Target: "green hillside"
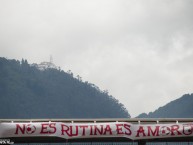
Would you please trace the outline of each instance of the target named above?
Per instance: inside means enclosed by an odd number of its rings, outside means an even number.
[[[61,70],[55,69],[47,69],[42,71],[38,69],[34,66],[29,65],[26,60],[19,61],[15,60],[9,60],[5,58],[0,58],[0,103],[1,101],[0,110],[0,118],[115,118],[130,117],[130,116],[124,106],[117,100],[106,92],[101,90],[93,84],[86,82],[82,82],[81,79],[74,78],[72,73],[67,73]]]
[[[173,101],[172,101],[164,106],[159,108],[153,112],[151,112],[148,114],[144,113],[140,114],[137,118],[193,118],[193,94],[185,94],[180,98]]]

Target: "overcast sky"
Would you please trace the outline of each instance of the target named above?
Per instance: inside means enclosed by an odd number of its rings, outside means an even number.
[[[27,59],[29,63],[39,63],[43,61],[49,61],[49,55],[53,56],[54,63],[65,71],[70,70],[76,75],[80,75],[84,81],[88,81],[97,85],[102,90],[106,90],[112,95],[125,105],[132,117],[134,117],[140,113],[153,111],[157,108],[164,105],[169,102],[180,97],[186,93],[193,93],[193,0],[67,0],[0,0],[0,57],[6,57],[10,59]]]

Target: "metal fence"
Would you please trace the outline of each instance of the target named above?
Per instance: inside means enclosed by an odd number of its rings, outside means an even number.
[[[25,144],[27,143],[21,144],[13,144],[16,145],[138,145],[138,143],[136,142],[103,142],[105,143],[99,142],[87,142],[85,143],[31,143]],[[193,142],[150,142],[148,143],[147,141],[146,145],[193,145]]]

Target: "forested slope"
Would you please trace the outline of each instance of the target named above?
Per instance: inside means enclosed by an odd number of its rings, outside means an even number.
[[[153,112],[148,113],[150,114],[143,113],[138,116],[138,118],[193,118],[193,94],[186,94],[181,97],[180,98],[173,101],[172,101],[164,106],[163,106],[159,108]]]
[[[34,66],[29,65],[26,60],[19,61],[15,60],[9,60],[4,58],[0,58],[0,103],[1,101],[0,110],[0,118],[115,118],[130,117],[130,116],[124,106],[117,100],[106,92],[101,90],[93,84],[86,82],[82,82],[81,79],[73,77],[72,73],[67,73],[61,70],[55,69],[48,69],[41,71]]]

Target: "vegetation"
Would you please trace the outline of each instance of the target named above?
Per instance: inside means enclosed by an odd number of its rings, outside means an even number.
[[[0,58],[0,103],[1,101],[0,110],[0,118],[115,118],[130,117],[130,116],[124,106],[120,103],[115,98],[110,95],[108,95],[108,91],[102,91],[97,87],[93,84],[86,82],[82,82],[81,77],[74,78],[72,72],[70,71],[67,73],[61,70],[53,69],[46,69],[42,71],[38,69],[34,66],[28,64],[27,60],[22,60],[21,62],[16,60],[9,60],[5,58]]]
[[[153,112],[151,112],[148,114],[144,113],[140,114],[137,118],[193,118],[193,111],[192,113],[193,107],[193,94],[185,94],[180,98],[173,101],[172,101],[164,106],[159,108]]]

